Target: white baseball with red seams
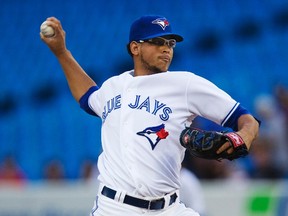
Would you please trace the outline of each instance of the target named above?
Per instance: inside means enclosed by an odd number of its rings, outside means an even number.
[[[41,24],[40,29],[41,33],[46,37],[52,37],[56,34],[55,33],[54,29],[50,26],[48,25],[47,21],[45,21]]]

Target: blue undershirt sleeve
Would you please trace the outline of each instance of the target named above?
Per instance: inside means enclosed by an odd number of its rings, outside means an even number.
[[[88,103],[89,96],[94,92],[98,90],[100,88],[97,86],[94,86],[90,87],[86,93],[80,98],[79,103],[81,108],[86,112],[91,115],[96,116],[97,116],[95,112],[91,109]]]
[[[251,114],[247,109],[240,105],[239,105],[233,113],[225,123],[223,126],[226,127],[228,127],[234,130],[234,131],[238,131],[238,120],[241,115],[246,114]]]

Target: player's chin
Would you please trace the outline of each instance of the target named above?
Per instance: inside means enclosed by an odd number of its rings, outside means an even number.
[[[154,72],[160,73],[168,71],[168,67],[161,67],[160,69],[159,67],[157,71]]]
[[[164,61],[164,62],[161,63],[163,64],[159,64],[158,67],[162,72],[164,72],[168,70],[170,65],[170,62],[168,62]]]

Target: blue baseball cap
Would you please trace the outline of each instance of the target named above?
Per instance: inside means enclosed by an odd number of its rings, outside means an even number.
[[[183,41],[183,37],[179,35],[172,32],[172,28],[170,23],[165,17],[157,15],[146,15],[141,17],[132,23],[130,30],[129,41],[129,43],[133,41],[145,40],[157,37],[165,36],[169,36],[169,38],[174,39],[178,42],[179,42]]]

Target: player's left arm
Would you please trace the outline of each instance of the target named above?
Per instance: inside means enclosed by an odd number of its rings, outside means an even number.
[[[238,120],[238,129],[240,129],[236,132],[241,136],[245,143],[248,149],[249,150],[253,141],[257,138],[259,130],[259,123],[252,115],[246,114],[241,116],[240,116]]]
[[[242,138],[246,145],[248,150],[249,150],[254,140],[257,138],[259,130],[260,123],[251,115],[249,114],[244,114],[240,116],[237,121],[237,126],[238,130],[235,132]],[[218,149],[217,153],[220,153],[224,151],[227,151],[227,153],[232,153],[234,148],[230,147],[229,143],[227,143],[222,146],[222,147]]]

